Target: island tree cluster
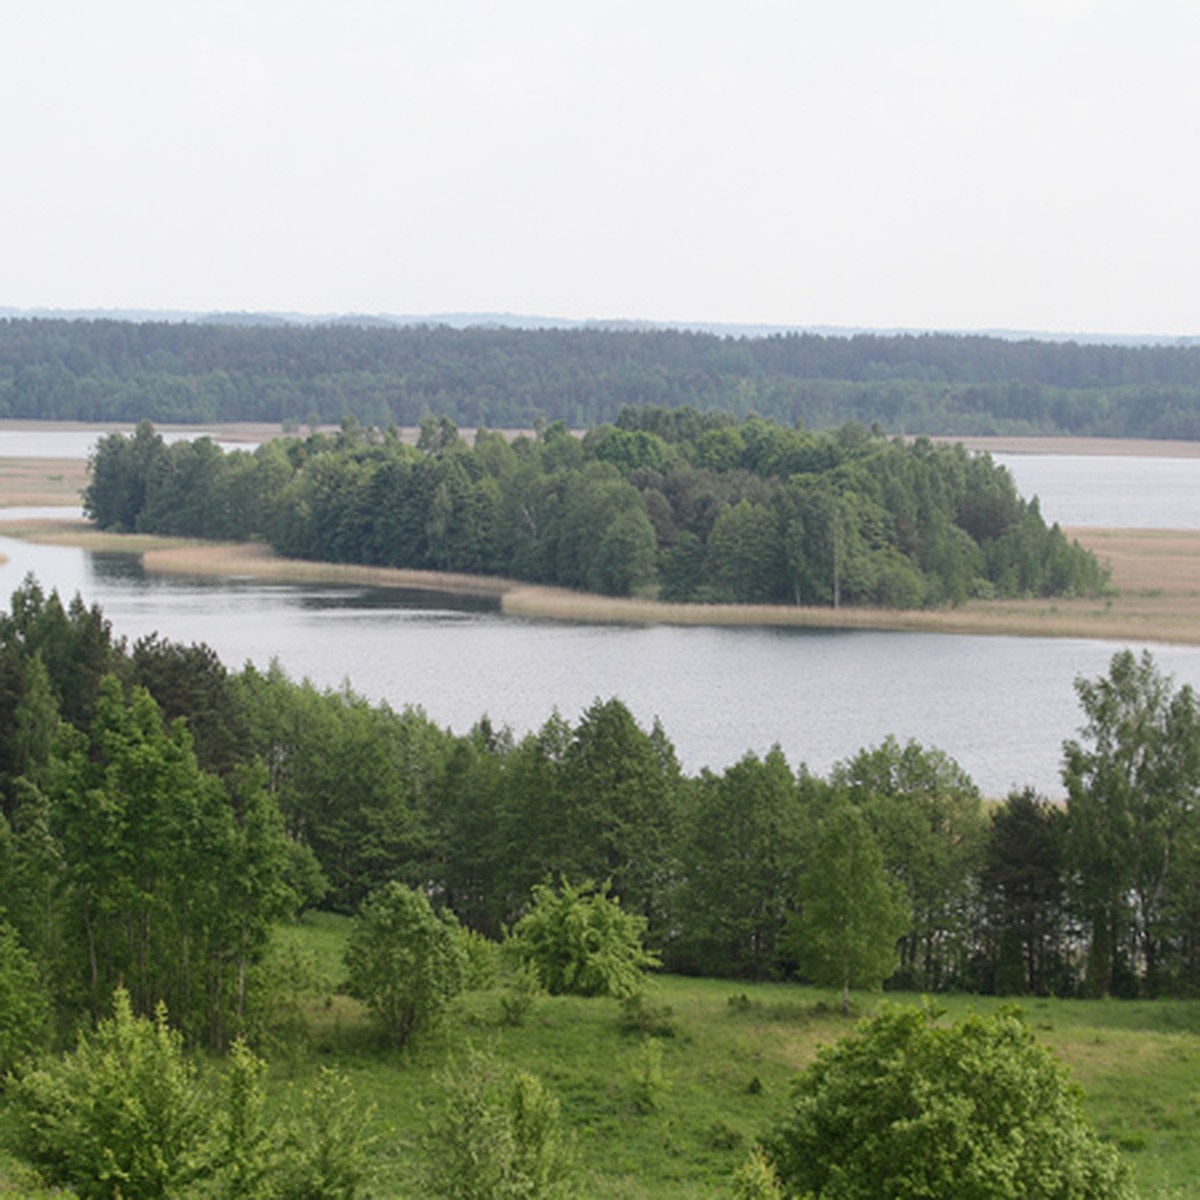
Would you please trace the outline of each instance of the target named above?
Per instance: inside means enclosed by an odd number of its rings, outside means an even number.
[[[208,439],[167,445],[150,423],[102,438],[92,458],[84,509],[101,528],[226,539],[265,538],[281,555],[338,562],[496,575],[619,596],[648,595],[679,601],[822,605],[869,604],[900,608],[957,604],[972,597],[1094,593],[1105,581],[1096,559],[1043,520],[1036,501],[1021,499],[1006,468],[957,446],[889,439],[855,424],[819,434],[752,417],[702,416],[693,409],[624,410],[619,421],[576,438],[560,423],[514,440],[481,429],[469,445],[446,418],[425,421],[417,446],[348,421],[339,434],[269,441],[256,451],[224,453]]]

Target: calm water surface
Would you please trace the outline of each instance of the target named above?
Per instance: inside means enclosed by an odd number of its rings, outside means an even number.
[[[1066,527],[1147,528],[1200,529],[1200,459],[1086,455],[994,454],[992,459],[1008,468],[1022,496],[1039,498],[1043,517]]]
[[[645,726],[659,717],[686,770],[722,769],[749,751],[761,754],[778,742],[794,766],[803,762],[818,773],[891,734],[941,748],[957,760],[990,796],[1030,783],[1048,795],[1060,795],[1061,744],[1080,724],[1072,680],[1103,674],[1117,645],[1094,641],[993,638],[876,632],[597,626],[505,618],[476,604],[447,608],[445,598],[386,589],[296,587],[146,576],[132,556],[97,554],[0,538],[0,550],[10,558],[0,569],[0,594],[6,596],[33,570],[44,586],[100,604],[118,634],[132,638],[154,631],[175,641],[207,641],[231,668],[279,661],[290,676],[333,688],[347,682],[371,700],[418,705],[440,725],[464,732],[483,714],[521,734],[541,725],[555,708],[571,722],[597,697],[619,696]],[[1200,686],[1200,648],[1158,647],[1154,655],[1180,681]]]
[[[1077,733],[1080,717],[1072,682],[1104,673],[1118,644],[1082,640],[993,638],[884,632],[593,626],[504,618],[481,603],[453,603],[442,596],[386,589],[303,587],[146,576],[135,557],[40,546],[0,537],[0,600],[5,601],[29,570],[47,587],[100,604],[117,634],[131,639],[155,631],[175,641],[207,641],[231,668],[278,660],[291,677],[334,688],[347,683],[373,701],[420,705],[438,724],[463,732],[484,714],[522,734],[541,725],[555,708],[571,722],[597,697],[619,696],[645,726],[659,717],[686,770],[722,769],[749,751],[761,754],[778,742],[792,763],[819,772],[892,734],[940,748],[955,758],[990,796],[1029,783],[1048,795],[1060,795],[1061,742]],[[1038,494],[1044,515],[1065,525],[1200,528],[1200,459],[995,455],[1011,470],[1022,494]],[[1200,648],[1155,647],[1156,660],[1180,682],[1200,687]],[[50,431],[14,450],[0,430],[0,456],[85,454],[88,446],[64,451],[62,438],[90,436]]]

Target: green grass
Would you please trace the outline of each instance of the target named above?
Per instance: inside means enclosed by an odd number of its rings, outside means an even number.
[[[787,1104],[790,1083],[822,1045],[845,1035],[857,1022],[840,1016],[835,996],[795,986],[659,976],[649,978],[645,1004],[657,1022],[673,1026],[673,1036],[662,1036],[662,1086],[646,1097],[644,1034],[622,1028],[620,1005],[605,999],[540,998],[522,1025],[501,1021],[502,988],[471,993],[459,1002],[443,1025],[404,1051],[382,1046],[369,1016],[350,998],[327,991],[308,1008],[308,1047],[302,1052],[275,1056],[268,1086],[277,1101],[311,1082],[319,1068],[328,1067],[347,1077],[361,1103],[371,1106],[370,1131],[374,1134],[379,1198],[419,1197],[424,1135],[445,1094],[445,1079],[471,1046],[535,1073],[556,1095],[575,1140],[580,1195],[591,1200],[698,1200],[729,1196],[728,1178],[759,1134],[769,1128]],[[1058,1053],[1084,1091],[1087,1115],[1127,1158],[1143,1200],[1180,1200],[1193,1194],[1200,1174],[1200,1001],[1096,1002],[1030,999],[1021,1003],[1039,1040]],[[316,914],[279,932],[279,941],[309,956],[332,989],[343,976],[341,957],[347,921]],[[0,1196],[42,1197],[13,1161],[0,1155]],[[974,1010],[989,1013],[1006,1002],[993,997],[937,997],[949,1020]],[[857,997],[860,1016],[884,1002],[883,996]],[[893,995],[886,1000],[918,1003],[916,995]]]
[[[662,1037],[663,1088],[650,1112],[640,1103],[644,1034],[622,1030],[620,1005],[606,999],[540,998],[523,1025],[505,1025],[500,1018],[502,989],[472,993],[459,1002],[444,1025],[404,1052],[381,1047],[367,1013],[343,995],[311,1011],[311,1052],[274,1071],[273,1087],[282,1090],[304,1083],[317,1066],[331,1066],[349,1077],[359,1097],[373,1105],[382,1197],[417,1196],[422,1136],[444,1093],[444,1078],[469,1045],[531,1071],[555,1092],[574,1135],[582,1195],[597,1200],[692,1200],[729,1195],[728,1178],[758,1135],[768,1129],[787,1103],[790,1082],[823,1045],[852,1030],[858,1017],[886,1001],[917,1003],[917,995],[859,996],[856,1018],[842,1019],[833,995],[798,986],[660,976],[648,979],[646,1005],[655,1010],[670,1009],[674,1035]],[[1200,1001],[1100,1002],[1029,999],[1021,1003],[1039,1040],[1058,1053],[1084,1091],[1087,1116],[1126,1156],[1144,1200],[1178,1200],[1193,1195],[1200,1172]],[[339,980],[345,921],[318,915],[280,933],[282,938],[317,957],[323,975]],[[973,1011],[990,1012],[1010,1001],[989,997],[936,997],[949,1020]]]

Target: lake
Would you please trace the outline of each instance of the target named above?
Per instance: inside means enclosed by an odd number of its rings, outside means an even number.
[[[749,751],[761,754],[778,742],[793,765],[804,763],[817,774],[890,734],[940,748],[955,758],[989,796],[1002,796],[1013,786],[1033,785],[1047,795],[1060,795],[1061,744],[1080,724],[1072,681],[1103,674],[1117,646],[1106,642],[877,632],[598,626],[507,618],[479,604],[456,604],[441,596],[351,587],[301,587],[146,575],[135,557],[37,545],[1,538],[0,593],[8,597],[29,571],[66,598],[76,593],[101,606],[117,634],[132,639],[152,631],[181,642],[207,641],[231,668],[279,661],[289,675],[331,688],[347,682],[371,700],[420,705],[438,724],[462,733],[484,714],[520,734],[540,726],[555,708],[571,722],[596,698],[620,697],[644,726],[659,717],[687,772],[722,769]],[[1154,656],[1181,681],[1200,686],[1200,648],[1157,647]]]
[[[571,722],[596,698],[620,697],[644,726],[659,717],[687,772],[724,768],[750,750],[761,755],[778,742],[794,766],[804,763],[817,774],[891,734],[948,752],[991,797],[1026,784],[1060,797],[1061,742],[1077,733],[1080,720],[1073,680],[1102,675],[1119,646],[1109,642],[880,632],[598,626],[507,618],[482,603],[460,603],[439,595],[353,587],[303,587],[145,575],[135,557],[42,546],[1,538],[0,595],[6,599],[29,571],[67,599],[76,592],[102,607],[117,634],[131,639],[155,631],[172,640],[208,642],[231,669],[278,660],[292,678],[308,677],[321,687],[350,686],[373,701],[420,705],[436,723],[462,733],[484,714],[522,734],[541,725],[555,709]],[[1070,525],[1198,527],[1200,460],[1000,455],[1023,489],[1039,494],[1046,518]],[[1161,668],[1200,688],[1200,648],[1159,646],[1152,649]]]

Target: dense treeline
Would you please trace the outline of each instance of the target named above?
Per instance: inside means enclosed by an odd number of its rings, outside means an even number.
[[[560,423],[514,440],[481,429],[469,446],[448,418],[425,418],[417,447],[347,420],[339,435],[272,440],[253,453],[224,453],[207,439],[167,446],[151,424],[143,421],[133,435],[107,434],[93,454],[84,510],[103,528],[228,539],[263,537],[283,556],[408,568],[490,574],[614,595],[648,595],[676,601],[829,605],[870,604],[899,608],[958,604],[972,597],[1095,593],[1105,582],[1095,558],[1043,521],[1036,502],[1021,499],[1007,470],[960,447],[891,439],[854,424],[821,433],[786,427],[764,420],[657,407],[624,410],[617,421],[576,438]]]
[[[541,420],[585,428],[615,421],[623,407],[662,406],[761,415],[789,424],[825,429],[853,420],[908,434],[1025,433],[1200,438],[1200,345],[1101,345],[941,334],[829,336],[795,333],[743,338],[674,330],[566,329],[523,330],[490,328],[232,325],[110,320],[10,319],[0,321],[0,417],[95,421],[219,422],[242,421],[337,423],[352,413],[368,424],[411,426],[430,413],[444,414],[464,427],[526,428]]]
[[[646,920],[650,944],[671,971],[743,978],[808,977],[796,932],[833,842],[825,833],[849,810],[906,913],[892,983],[912,988],[1097,995],[1196,991],[1200,980],[1200,715],[1190,688],[1174,689],[1148,658],[1119,653],[1107,678],[1078,685],[1085,718],[1080,739],[1064,747],[1065,808],[1022,791],[989,806],[959,766],[939,751],[889,740],[837,766],[825,780],[789,763],[777,749],[692,778],[682,773],[664,728],[642,729],[619,699],[597,700],[573,725],[556,715],[521,739],[482,720],[465,735],[439,729],[418,710],[373,705],[347,690],[322,692],[275,669],[230,674],[208,650],[145,638],[131,648],[114,639],[100,611],[48,596],[28,580],[0,625],[0,877],[6,881],[0,944],[34,964],[66,1015],[104,1012],[118,982],[145,1013],[161,998],[191,1035],[220,1044],[253,1025],[269,926],[306,903],[351,912],[385,883],[405,883],[485,935],[496,936],[526,913],[532,889],[548,879],[608,881],[624,909]]]

